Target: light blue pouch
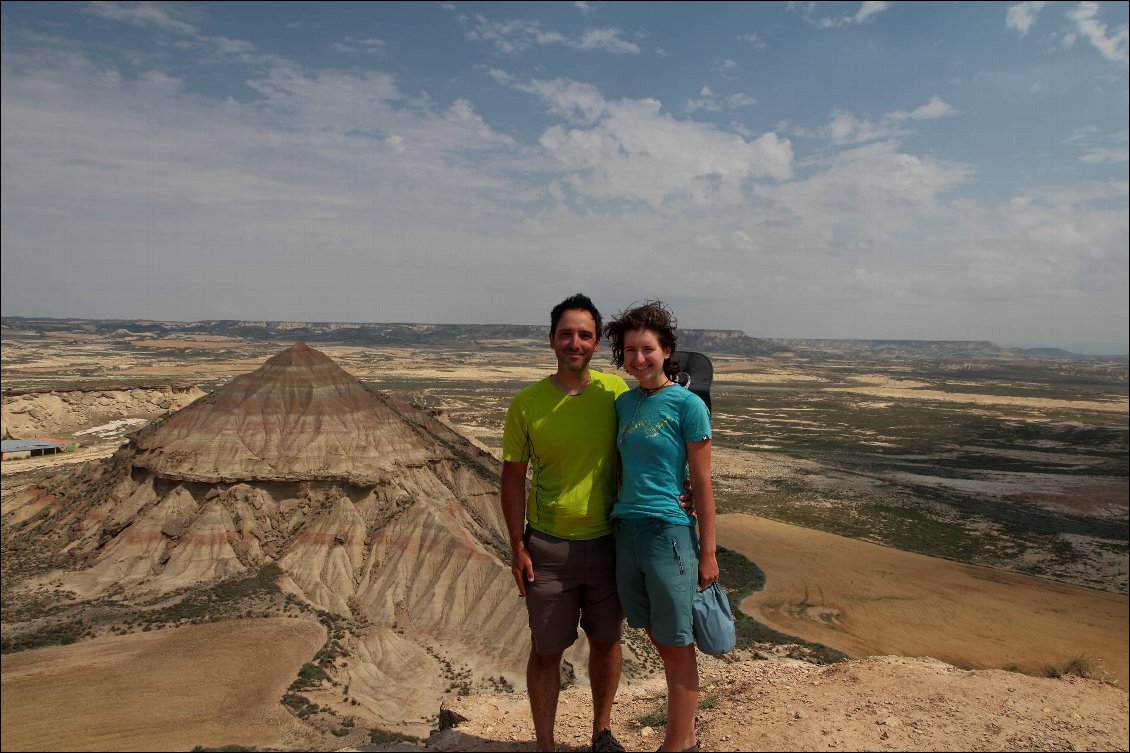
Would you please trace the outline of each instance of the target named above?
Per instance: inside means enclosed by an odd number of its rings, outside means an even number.
[[[693,633],[699,650],[710,655],[719,656],[734,649],[736,644],[736,629],[728,597],[716,580],[701,591],[695,593],[693,605]]]

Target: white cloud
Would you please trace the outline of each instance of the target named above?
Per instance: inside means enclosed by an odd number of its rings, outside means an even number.
[[[1017,31],[1022,38],[1028,34],[1038,15],[1046,3],[1042,0],[1030,2],[1022,2],[1009,7],[1006,16],[1006,26]]]
[[[746,42],[757,51],[764,51],[767,47],[766,39],[757,33],[747,33],[739,36],[737,40]]]
[[[1068,209],[1088,205],[1115,202],[1121,202],[1124,206],[1130,191],[1130,181],[1124,180],[1101,182],[1083,182],[1061,185],[1040,187],[1027,189],[1024,193],[1023,200],[1026,205],[1031,205],[1033,201],[1046,205],[1052,205]]]
[[[1079,143],[1083,142],[1097,134],[1101,134],[1101,129],[1095,126],[1082,126],[1084,127],[1077,128],[1067,140],[1067,143]]]
[[[622,31],[612,28],[590,28],[585,30],[579,40],[566,42],[567,46],[580,50],[602,50],[614,54],[640,54],[640,48],[636,43],[620,38]]]
[[[1076,8],[1068,12],[1068,16],[1076,25],[1078,32],[1090,40],[1093,46],[1100,51],[1103,56],[1112,61],[1123,62],[1128,61],[1128,44],[1130,44],[1130,30],[1124,25],[1109,35],[1107,25],[1098,19],[1100,7],[1096,2],[1081,2]]]
[[[162,3],[147,2],[131,3],[97,1],[88,3],[85,7],[87,12],[100,17],[136,26],[146,26],[188,35],[196,35],[198,31],[194,25],[178,17],[185,12],[185,6]]]
[[[1080,161],[1090,164],[1112,164],[1125,163],[1130,161],[1130,151],[1124,146],[1120,148],[1094,149],[1086,154],[1079,157]]]
[[[828,140],[836,144],[853,144],[905,136],[909,131],[892,119],[883,119],[876,121],[866,117],[858,116],[851,112],[837,109],[832,112],[829,122],[824,126],[814,131],[798,131],[802,135],[807,135]]]
[[[607,114],[608,104],[597,87],[591,84],[564,79],[521,81],[497,69],[491,69],[490,74],[496,82],[538,96],[555,114],[570,120],[591,124]]]
[[[640,54],[640,48],[636,43],[622,38],[622,31],[612,28],[588,28],[577,38],[570,38],[558,32],[543,30],[539,21],[518,19],[505,21],[491,20],[480,14],[474,16],[474,27],[465,33],[469,39],[492,43],[498,51],[510,55],[516,55],[533,46],[545,46],[558,45],[581,51],[602,51],[614,54]]]
[[[541,147],[565,171],[565,183],[577,196],[592,200],[623,200],[643,202],[657,208],[670,203],[724,204],[742,201],[745,182],[755,178],[781,180],[791,176],[792,144],[770,133],[751,141],[700,122],[681,121],[661,112],[661,103],[653,99],[606,100],[595,86],[565,79],[520,81],[496,71],[495,80],[539,97],[553,111],[576,124],[549,127],[538,140]]]
[[[862,3],[855,14],[846,14],[832,17],[828,16],[816,17],[816,9],[819,4],[814,2],[790,2],[786,7],[790,10],[798,10],[802,12],[806,20],[820,28],[826,29],[865,23],[878,14],[889,9],[893,3],[882,1],[868,1]]]
[[[184,83],[183,79],[169,75],[162,71],[156,70],[150,70],[143,73],[139,76],[139,85],[150,86],[155,88],[172,92],[173,91],[182,90]]]
[[[941,194],[957,187],[973,176],[969,166],[910,155],[899,151],[896,142],[887,141],[852,148],[814,166],[807,179],[756,188],[760,196],[771,199],[789,212],[805,229],[810,242],[825,250],[857,246],[863,248],[889,245],[897,241],[898,236],[938,213]]]
[[[523,20],[498,21],[489,19],[479,13],[474,16],[475,26],[466,33],[468,39],[493,43],[496,49],[505,54],[518,54],[533,45],[564,44],[564,36],[555,32],[546,32],[542,30],[539,21]]]
[[[684,105],[684,109],[688,114],[700,109],[710,112],[720,112],[727,109],[738,109],[750,107],[756,104],[757,100],[743,93],[738,92],[721,98],[713,92],[709,86],[703,86],[700,91],[698,99],[688,99]]]
[[[385,42],[377,38],[373,38],[357,39],[353,37],[346,37],[343,41],[332,44],[331,47],[335,50],[347,54],[368,54],[383,55],[385,51]]]
[[[1042,200],[1038,194],[1018,197],[1001,208],[1004,230],[1012,229],[1010,247],[1015,248],[1018,242],[1031,244],[1059,268],[1071,268],[1088,259],[1104,260],[1115,266],[1127,245],[1127,215],[1087,207],[1088,199],[1097,198],[1091,186],[1085,186],[1074,197],[1059,188],[1052,196],[1054,201]]]
[[[1065,143],[1086,150],[1077,159],[1088,164],[1116,164],[1130,161],[1129,135],[1126,129],[1113,134],[1105,134],[1098,128],[1094,126],[1087,126],[1076,129],[1067,139]]]
[[[926,104],[920,106],[909,112],[897,111],[888,114],[886,118],[894,121],[913,120],[931,120],[954,116],[958,114],[956,110],[938,96],[934,94]]]
[[[582,14],[587,15],[595,11],[597,7],[593,4],[588,2],[584,2],[584,0],[577,0],[574,5]]]
[[[757,245],[753,238],[744,230],[737,230],[732,233],[733,238],[748,246],[753,246]]]
[[[168,43],[174,48],[191,52],[203,57],[210,56],[214,62],[234,62],[258,66],[276,65],[283,61],[276,56],[261,53],[254,44],[245,40],[203,34],[189,19],[196,19],[203,13],[183,4],[142,2],[129,4],[115,2],[92,2],[84,6],[85,11],[104,19],[135,26],[149,27],[176,34],[180,37]]]
[[[733,80],[737,78],[739,69],[738,63],[731,59],[726,58],[715,60],[710,67],[713,72],[722,78],[729,80]]]
[[[926,121],[955,116],[959,112],[935,94],[927,103],[909,111],[899,110],[884,114],[877,120],[848,111],[837,109],[833,110],[829,122],[822,127],[814,129],[782,123],[777,126],[779,130],[810,138],[826,139],[837,145],[849,145],[881,140],[902,138],[911,132],[907,127],[908,121]]]
[[[854,18],[854,23],[862,23],[871,17],[890,8],[891,4],[890,2],[871,0],[862,3],[861,7]]]

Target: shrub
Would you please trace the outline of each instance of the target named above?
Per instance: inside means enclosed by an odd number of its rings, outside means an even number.
[[[1045,666],[1043,673],[1048,678],[1060,678],[1072,676],[1097,680],[1104,682],[1110,682],[1110,678],[1099,662],[1085,655],[1079,655],[1062,664],[1050,664]]]
[[[374,745],[393,745],[399,743],[419,743],[421,739],[403,734],[384,730],[377,728],[370,731],[370,742]]]

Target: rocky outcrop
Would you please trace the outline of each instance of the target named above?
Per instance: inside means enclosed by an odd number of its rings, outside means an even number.
[[[195,386],[162,386],[98,390],[65,390],[20,394],[4,394],[2,405],[2,433],[4,437],[27,438],[42,436],[67,436],[73,434],[82,442],[119,436],[169,412],[179,410],[206,394]],[[91,426],[95,427],[78,433],[79,429]]]

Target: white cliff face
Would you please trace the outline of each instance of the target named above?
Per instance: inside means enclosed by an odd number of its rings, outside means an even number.
[[[0,434],[20,438],[68,435],[83,427],[96,427],[83,433],[83,440],[114,437],[149,420],[183,408],[206,394],[195,386],[165,386],[95,391],[79,390],[4,396],[0,410]]]
[[[279,586],[302,601],[341,618],[350,629],[341,641],[350,655],[337,659],[330,671],[349,691],[349,699],[385,721],[431,715],[450,684],[436,656],[462,657],[488,677],[506,674],[520,687],[528,646],[527,620],[510,573],[504,523],[498,502],[497,460],[427,413],[378,398],[321,353],[299,344],[138,436],[111,459],[4,500],[4,524],[19,536],[44,538],[61,568],[35,581],[69,589],[81,597],[147,598],[248,573],[275,562],[283,572]]]

